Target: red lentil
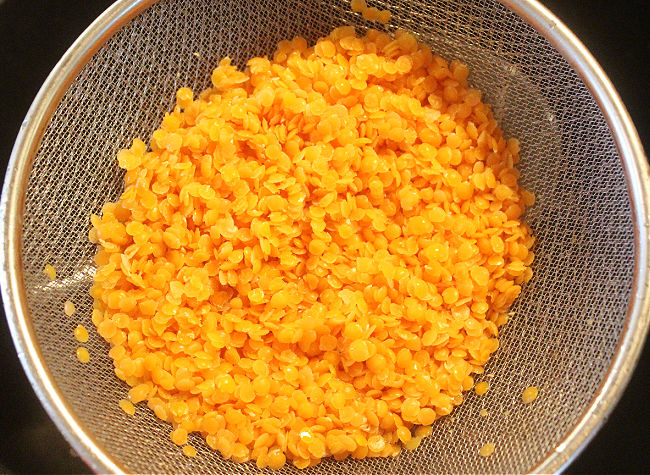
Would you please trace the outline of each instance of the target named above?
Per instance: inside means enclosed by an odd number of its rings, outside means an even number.
[[[212,73],[213,87],[196,97],[187,87],[178,90],[176,108],[165,117],[148,145],[137,139],[116,157],[126,171],[124,192],[117,203],[106,203],[100,216],[92,216],[91,240],[98,242],[92,320],[99,334],[110,343],[116,375],[130,386],[130,401],[145,401],[157,416],[175,425],[170,438],[184,446],[189,432],[201,432],[209,446],[234,461],[256,460],[258,467],[280,468],[288,461],[305,468],[330,455],[336,458],[397,455],[402,447],[413,450],[428,434],[435,419],[450,413],[498,345],[498,327],[507,322],[507,310],[531,275],[533,237],[519,217],[535,197],[517,184],[518,141],[505,139],[490,110],[467,84],[468,68],[460,62],[443,60],[405,31],[391,36],[371,29],[361,38],[349,27],[341,27],[309,48],[302,37],[280,43],[274,57],[250,59],[247,71],[238,71],[226,57]],[[366,12],[365,1],[355,0],[353,9]]]

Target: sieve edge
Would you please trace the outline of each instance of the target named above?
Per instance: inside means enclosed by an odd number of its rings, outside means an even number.
[[[22,365],[39,399],[58,428],[72,446],[96,472],[125,472],[123,467],[106,453],[65,401],[44,362],[31,323],[24,317],[28,312],[22,282],[19,232],[22,226],[21,211],[25,207],[20,195],[27,179],[32,157],[59,100],[77,73],[94,52],[100,48],[114,32],[156,0],[119,0],[90,25],[69,49],[50,74],[35,99],[22,125],[11,155],[0,205],[0,218],[3,224],[0,233],[4,243],[0,252],[0,284],[10,330]],[[553,452],[549,453],[532,471],[543,473],[561,471],[577,456],[602,425],[620,397],[631,376],[647,334],[650,308],[648,273],[648,224],[650,188],[648,167],[639,137],[625,108],[605,73],[581,42],[549,11],[535,0],[498,0],[532,26],[556,48],[582,78],[601,108],[614,136],[626,175],[635,221],[635,275],[630,307],[620,343],[603,384],[578,423]]]
[[[32,162],[46,128],[61,98],[78,73],[96,51],[100,49],[118,29],[157,0],[117,0],[94,21],[90,24],[68,49],[50,73],[34,99],[22,123],[9,159],[0,204],[0,239],[3,244],[0,248],[0,287],[7,321],[18,357],[32,387],[42,405],[62,435],[89,467],[97,473],[126,473],[124,467],[111,456],[90,432],[65,400],[51,373],[45,365],[32,323],[24,316],[30,314],[24,290],[20,250],[21,246],[22,212],[24,208],[24,199],[22,191],[26,185]]]
[[[650,258],[648,254],[650,215],[649,201],[650,195],[650,170],[639,135],[620,97],[599,63],[573,32],[548,9],[536,0],[498,0],[505,6],[525,20],[559,52],[584,82],[598,104],[610,128],[620,155],[628,187],[628,193],[632,207],[635,230],[635,265],[630,304],[621,339],[610,367],[598,391],[574,427],[555,448],[536,466],[531,469],[531,473],[556,473],[564,471],[577,457],[602,427],[620,399],[638,361],[647,336],[650,322],[650,284],[649,279]]]

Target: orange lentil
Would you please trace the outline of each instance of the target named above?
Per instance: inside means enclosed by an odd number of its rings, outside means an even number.
[[[486,443],[480,448],[479,453],[482,457],[488,457],[494,453],[495,449],[495,445],[492,443]]]
[[[396,432],[397,436],[401,442],[405,443],[409,441],[412,437],[411,431],[408,428],[404,427],[399,427]]]
[[[278,448],[277,448],[269,452],[267,461],[269,468],[276,470],[282,468],[286,461],[286,457],[284,453]]]
[[[391,18],[391,12],[388,10],[380,10],[378,14],[378,15],[377,19],[380,23],[385,24],[389,22]]]
[[[367,5],[365,0],[351,0],[351,9],[356,12],[361,12],[367,8]]]
[[[182,449],[183,454],[188,457],[192,458],[196,457],[197,453],[197,451],[195,447],[189,445],[185,445]]]
[[[426,407],[421,409],[418,416],[418,423],[425,425],[423,426],[428,426],[434,422],[436,418],[436,414],[434,410],[430,408]]]
[[[146,399],[148,394],[150,391],[150,385],[146,383],[143,383],[133,387],[129,391],[129,399],[134,403],[138,403]]]
[[[529,404],[535,400],[537,398],[538,394],[538,389],[535,387],[528,387],[523,391],[522,396],[522,400],[524,404]]]
[[[85,327],[81,325],[80,325],[75,328],[74,333],[75,338],[81,343],[85,343],[88,341],[89,337],[88,333]]]
[[[375,21],[379,19],[379,17],[380,11],[375,7],[370,7],[366,8],[361,12],[364,19],[371,21]]]
[[[105,203],[99,216],[91,216],[90,240],[98,243],[92,319],[100,336],[110,343],[116,374],[131,386],[128,403],[146,402],[158,417],[175,426],[170,438],[190,457],[194,452],[187,442],[188,432],[202,432],[208,446],[235,461],[255,460],[259,468],[279,469],[289,461],[299,468],[317,464],[323,457],[395,456],[401,448],[415,450],[439,416],[449,414],[498,346],[497,330],[507,319],[508,308],[532,275],[531,229],[519,218],[535,196],[518,185],[519,143],[505,137],[479,92],[467,88],[468,68],[458,61],[446,62],[404,30],[390,35],[372,29],[360,38],[351,27],[340,27],[310,48],[302,37],[280,43],[272,58],[253,58],[241,72],[225,57],[211,75],[213,87],[200,95],[181,87],[176,104],[147,144],[138,139],[118,154],[118,164],[126,170],[124,190],[117,203]],[[351,7],[366,18],[387,22],[390,14],[354,0]],[[507,143],[488,152],[485,144]]]
[[[72,316],[75,311],[75,307],[73,303],[69,300],[64,303],[64,313],[68,316]]]
[[[480,396],[484,395],[489,389],[489,383],[485,381],[484,381],[477,383],[474,389],[476,394]]]
[[[46,264],[43,271],[49,279],[50,281],[54,281],[56,278],[56,272],[53,266],[49,264]]]
[[[170,437],[173,443],[180,446],[186,444],[187,442],[187,438],[188,434],[187,430],[181,427],[178,427],[172,431]]]
[[[90,358],[90,356],[88,350],[82,347],[78,348],[77,347],[76,353],[77,359],[82,363],[88,363]]]
[[[386,442],[382,436],[378,435],[373,435],[375,436],[371,436],[368,440],[368,448],[374,452],[380,452],[384,449]]]
[[[131,402],[127,400],[120,400],[118,404],[119,404],[119,406],[126,414],[130,415],[134,415],[135,413],[135,407],[132,402]]]
[[[415,436],[417,437],[413,437],[409,440],[403,444],[403,447],[408,450],[414,450],[418,448],[423,438]]]

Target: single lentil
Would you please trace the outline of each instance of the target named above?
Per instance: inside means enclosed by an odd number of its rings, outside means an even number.
[[[170,437],[173,443],[177,445],[181,446],[187,443],[188,431],[182,427],[178,427],[172,431]]]
[[[189,445],[185,445],[182,449],[183,454],[188,457],[192,458],[196,457],[197,453],[197,451],[195,447]]]
[[[356,12],[361,12],[367,8],[367,5],[365,0],[351,0],[351,9]]]
[[[49,264],[46,264],[43,271],[49,279],[50,281],[54,281],[56,278],[56,272],[53,266]]]
[[[79,361],[84,364],[89,362],[90,358],[90,357],[89,353],[87,349],[82,347],[78,347],[76,351],[76,356]]]
[[[427,425],[423,425],[416,428],[415,432],[415,436],[421,438],[427,437],[431,435],[432,433],[432,427]]]
[[[491,443],[486,443],[481,447],[479,451],[479,455],[483,457],[488,457],[494,453],[495,449],[495,444]]]
[[[135,414],[135,407],[131,401],[125,400],[120,400],[118,404],[121,409],[127,414],[131,416]]]
[[[91,216],[90,240],[97,243],[93,320],[99,335],[109,342],[116,375],[130,386],[130,402],[145,401],[158,417],[174,425],[171,441],[184,446],[189,432],[201,432],[208,446],[238,463],[254,459],[258,467],[281,468],[288,460],[301,469],[328,457],[390,456],[418,446],[435,419],[451,413],[498,345],[498,328],[506,322],[508,309],[532,274],[532,231],[519,219],[534,197],[518,185],[519,142],[504,137],[491,111],[467,84],[468,68],[458,61],[446,62],[404,30],[392,36],[372,29],[359,38],[351,27],[341,27],[309,47],[303,37],[281,42],[272,58],[251,58],[246,71],[238,71],[226,57],[212,73],[212,88],[195,97],[188,87],[177,91],[177,103],[147,144],[137,139],[116,158],[125,171],[125,189],[118,202],[103,205],[101,216]],[[381,13],[356,0],[353,8],[381,21]]]
[[[68,316],[72,316],[75,311],[75,307],[73,303],[69,300],[64,303],[64,313]]]
[[[480,396],[484,395],[489,389],[489,383],[485,381],[484,381],[477,383],[474,389],[476,394]]]
[[[418,448],[423,438],[415,436],[403,444],[403,447],[408,450],[414,450]]]
[[[388,10],[380,10],[378,14],[378,18],[377,19],[380,23],[385,24],[389,22],[392,16],[390,11]]]
[[[80,325],[75,328],[74,333],[75,338],[81,343],[85,343],[88,341],[89,337],[88,333],[85,327],[81,325]]]
[[[538,396],[538,389],[535,387],[528,387],[523,391],[522,396],[522,400],[524,404],[529,404],[535,400]]]

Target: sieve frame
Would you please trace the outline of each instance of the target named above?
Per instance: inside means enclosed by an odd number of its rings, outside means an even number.
[[[104,449],[68,404],[44,361],[29,314],[23,281],[20,249],[24,196],[34,156],[56,107],[69,86],[92,55],[102,47],[115,32],[142,11],[153,4],[156,0],[118,0],[93,22],[70,47],[46,79],[22,123],[8,164],[0,204],[0,285],[6,316],[19,359],[40,401],[59,430],[81,457],[95,472],[124,473],[126,469]],[[601,427],[619,399],[632,374],[645,340],[650,321],[649,240],[650,212],[650,172],[640,140],[632,121],[614,87],[598,63],[573,33],[547,9],[535,0],[497,0],[517,14],[549,42],[573,68],[588,88],[601,109],[615,141],[625,175],[635,228],[635,265],[631,296],[624,328],[611,365],[598,391],[578,421],[565,437],[532,471],[542,473],[563,471],[581,451]]]

